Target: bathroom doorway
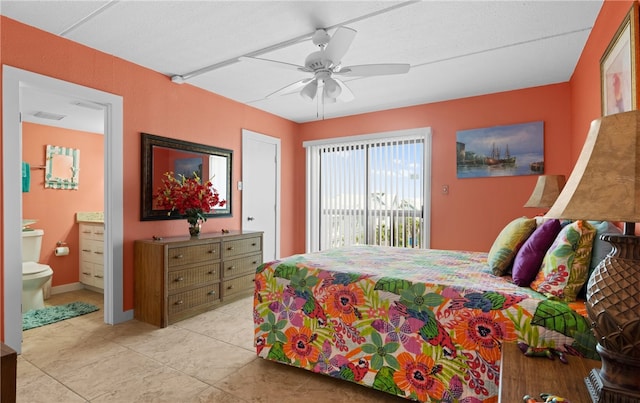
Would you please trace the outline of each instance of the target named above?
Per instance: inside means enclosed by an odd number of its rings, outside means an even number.
[[[5,178],[21,177],[22,140],[20,114],[24,99],[21,99],[21,88],[32,87],[100,105],[104,108],[105,179],[104,177],[105,252],[104,322],[113,324],[132,319],[133,311],[123,311],[123,297],[122,248],[123,238],[122,141],[123,115],[122,97],[101,91],[7,66],[3,66],[3,172]],[[3,208],[4,225],[3,229],[4,249],[4,321],[5,343],[20,354],[22,337],[22,316],[21,309],[22,275],[21,271],[8,269],[21,266],[21,253],[6,253],[21,250],[22,202],[21,182],[17,180],[3,182],[4,203]]]

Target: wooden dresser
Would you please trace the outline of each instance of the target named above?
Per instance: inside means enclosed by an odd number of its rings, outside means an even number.
[[[222,304],[253,293],[255,270],[262,262],[262,232],[232,231],[225,234],[201,234],[199,238],[179,237],[165,238],[157,240],[136,240],[134,246],[134,280],[134,318],[162,327],[212,309]]]

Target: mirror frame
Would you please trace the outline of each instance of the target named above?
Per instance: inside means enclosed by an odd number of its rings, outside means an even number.
[[[45,177],[44,187],[48,188],[64,190],[78,190],[79,184],[79,164],[80,150],[66,147],[47,145],[46,148],[46,154]],[[54,172],[55,165],[54,160],[57,156],[62,157],[71,158],[70,177],[60,177],[60,172]]]
[[[169,210],[165,210],[153,209],[153,196],[155,189],[153,189],[154,178],[152,177],[153,173],[153,151],[154,147],[162,147],[182,151],[212,155],[226,158],[226,193],[219,196],[226,201],[224,208],[216,209],[209,213],[205,214],[207,218],[220,217],[227,217],[232,215],[232,159],[233,151],[226,149],[180,140],[158,136],[146,133],[141,133],[141,221],[161,220],[184,219],[184,217],[177,215],[169,215]]]

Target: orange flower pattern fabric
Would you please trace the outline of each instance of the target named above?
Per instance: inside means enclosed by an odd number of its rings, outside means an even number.
[[[486,253],[454,251],[408,249],[371,246],[355,246],[295,256],[261,265],[257,270],[253,313],[256,351],[258,356],[377,389],[408,399],[423,402],[495,402],[497,398],[502,342],[523,342],[534,347],[550,347],[569,353],[595,358],[595,340],[586,318],[561,301],[551,300],[529,288],[518,287],[506,277],[495,277],[488,266]]]

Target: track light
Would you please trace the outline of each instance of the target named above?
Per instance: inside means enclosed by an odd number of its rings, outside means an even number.
[[[318,83],[315,79],[310,82],[304,86],[300,93],[301,97],[305,99],[310,101],[313,100],[316,95]]]

